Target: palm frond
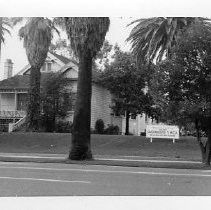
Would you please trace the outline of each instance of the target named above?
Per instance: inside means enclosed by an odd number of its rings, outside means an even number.
[[[152,61],[156,58],[157,62],[161,61],[164,55],[168,55],[172,48],[176,43],[178,36],[179,32],[183,30],[188,28],[192,23],[193,25],[196,21],[200,21],[204,22],[209,20],[207,18],[191,17],[159,17],[155,18],[141,19],[136,20],[128,25],[136,24],[132,30],[129,36],[126,40],[132,44],[131,48],[133,53],[136,57],[139,62],[146,62]]]
[[[105,34],[107,33],[110,23],[110,22],[109,18],[105,17],[66,17],[65,20],[66,29],[68,36],[69,37],[71,46],[75,54],[78,55],[76,54],[87,52],[88,49],[91,53],[94,58],[100,49],[102,46],[105,39]]]

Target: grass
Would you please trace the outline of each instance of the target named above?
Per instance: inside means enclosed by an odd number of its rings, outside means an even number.
[[[93,155],[113,155],[136,156],[163,157],[177,158],[195,160],[200,160],[201,158],[199,147],[196,138],[192,137],[185,137],[178,140],[173,144],[172,140],[168,139],[154,139],[152,143],[150,143],[150,140],[144,137],[140,136],[102,135],[93,134],[91,137]],[[69,149],[71,142],[71,134],[47,133],[0,133],[0,152],[23,153],[47,153],[64,154],[68,154]]]

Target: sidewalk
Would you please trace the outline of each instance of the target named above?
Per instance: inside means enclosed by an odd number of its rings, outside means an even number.
[[[45,154],[35,153],[31,154],[27,153],[0,153],[0,161],[5,162],[24,162],[47,163],[52,163],[73,164],[96,165],[122,166],[129,167],[143,167],[166,168],[189,169],[211,169],[211,167],[206,167],[199,161],[183,160],[175,158],[157,157],[135,156],[121,156],[95,155],[94,160],[84,161],[77,161],[69,160],[65,154]]]

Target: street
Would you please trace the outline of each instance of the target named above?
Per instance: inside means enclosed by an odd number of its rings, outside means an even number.
[[[171,195],[211,195],[211,170],[177,169],[131,167],[112,166],[92,165],[61,164],[55,163],[24,163],[0,162],[0,196],[50,196],[61,196],[84,195],[162,195],[166,196]]]

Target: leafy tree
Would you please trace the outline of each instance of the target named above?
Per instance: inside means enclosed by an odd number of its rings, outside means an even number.
[[[98,62],[100,62],[98,63],[102,66],[103,64],[103,67],[107,66],[109,63],[109,57],[111,54],[112,48],[113,50],[113,45],[108,42],[110,41],[106,40],[105,40],[102,47],[98,53],[97,52],[95,63]],[[98,68],[99,68],[97,64],[94,65]]]
[[[51,43],[49,50],[55,53],[57,53],[58,50],[65,50],[65,51],[69,49],[69,47],[67,43],[67,40],[65,39],[59,38],[61,39],[58,39],[55,43]]]
[[[150,109],[152,105],[150,101],[152,100],[149,95],[144,93],[145,84],[144,75],[137,68],[134,60],[130,53],[122,52],[116,45],[115,49],[114,60],[110,65],[107,65],[105,70],[99,80],[100,83],[105,85],[115,96],[114,102],[116,102],[112,108],[116,111],[118,110],[120,114],[126,114],[126,130],[125,135],[129,135],[129,119],[131,115],[143,114],[141,113],[146,112],[149,114],[152,109]]]
[[[179,38],[178,43],[172,51],[171,59],[159,65],[159,70],[155,73],[161,74],[164,79],[160,89],[163,89],[163,97],[167,101],[166,105],[167,113],[172,114],[166,118],[170,118],[177,122],[191,122],[195,123],[198,139],[202,154],[202,160],[206,165],[210,165],[211,133],[211,97],[210,93],[211,89],[211,77],[210,73],[211,71],[210,67],[211,61],[211,24],[200,22],[192,26]],[[207,132],[208,138],[206,145],[201,141],[199,133],[200,128],[201,129]]]
[[[151,62],[155,60],[158,62],[162,60],[164,56],[168,56],[170,52],[172,47],[177,43],[177,38],[181,31],[187,29],[191,25],[196,22],[200,20],[204,21],[206,18],[190,17],[154,17],[156,18],[138,19],[130,24],[137,24],[132,30],[127,40],[132,43],[132,48],[133,52],[136,57],[138,63],[147,63]]]
[[[109,18],[105,17],[104,18],[100,17],[76,17],[72,18],[68,17],[65,18],[66,28],[67,33],[70,40],[71,47],[79,59],[79,67],[77,89],[76,108],[74,114],[71,149],[69,156],[70,159],[79,160],[87,159],[91,159],[92,157],[90,142],[90,132],[91,110],[92,68],[93,59],[95,58],[97,53],[102,46],[107,32],[110,24]]]
[[[63,77],[64,76],[60,73],[48,73],[48,75],[43,82],[41,94],[41,103],[43,116],[43,120],[45,129],[49,132],[55,131],[56,119],[57,118],[63,118],[67,116],[69,110],[71,110],[72,104],[72,98],[71,89],[67,88],[68,83],[69,83],[68,79]]]
[[[29,63],[31,67],[30,72],[30,84],[29,97],[29,101],[27,109],[27,126],[28,130],[36,131],[39,129],[40,111],[40,70],[44,63],[46,59],[49,48],[51,42],[53,30],[55,30],[55,28],[52,21],[49,19],[41,17],[37,17],[35,18],[28,18],[26,24],[21,28],[19,32],[20,38],[24,40],[24,45]],[[20,21],[22,18],[17,18],[13,23]]]

